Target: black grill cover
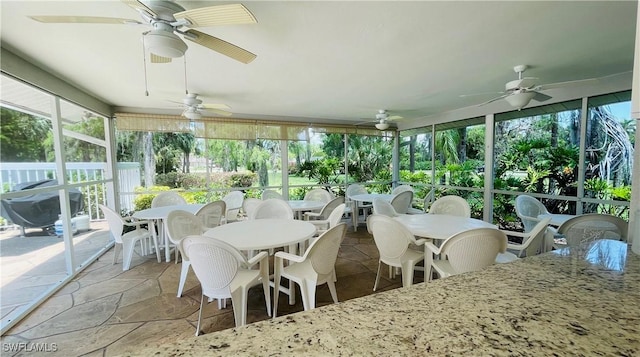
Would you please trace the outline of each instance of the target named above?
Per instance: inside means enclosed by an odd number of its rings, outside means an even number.
[[[53,226],[61,212],[58,192],[54,191],[11,199],[1,199],[0,215],[18,225],[28,228],[42,228]],[[82,193],[77,189],[70,189],[69,194],[71,215],[74,216],[79,212],[83,210],[84,202]],[[58,185],[56,180],[45,180],[34,182],[28,182],[15,185],[13,191],[18,191],[42,187]]]

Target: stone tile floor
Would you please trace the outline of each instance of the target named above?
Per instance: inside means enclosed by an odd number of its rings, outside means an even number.
[[[86,356],[113,356],[142,348],[155,346],[194,336],[201,294],[199,284],[192,270],[189,274],[183,296],[177,299],[176,294],[181,264],[158,262],[154,256],[135,258],[130,271],[122,272],[121,258],[118,265],[112,265],[113,248],[97,261],[89,266],[73,280],[5,334],[2,338],[2,356],[29,355]],[[350,228],[340,250],[336,268],[338,280],[336,284],[339,300],[343,301],[371,294],[376,272],[378,255],[372,236],[363,228],[354,233]],[[226,309],[218,310],[216,301],[205,305],[202,330],[207,333],[234,327],[233,311],[229,303]],[[251,323],[269,318],[266,313],[264,299],[260,287],[255,287],[249,293],[247,322]],[[289,305],[287,297],[283,295],[278,306],[278,316],[303,311],[299,297],[294,305]],[[401,287],[401,279],[399,275],[390,281],[384,273],[378,291]],[[317,307],[332,303],[328,288],[324,285],[317,290]],[[415,281],[422,281],[422,274],[418,273]],[[8,351],[23,346],[20,352]],[[39,348],[46,352],[34,352]]]

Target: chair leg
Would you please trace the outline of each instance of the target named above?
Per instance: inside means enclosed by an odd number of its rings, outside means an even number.
[[[247,303],[247,292],[244,288],[239,288],[231,292],[235,323],[236,327],[246,325]]]
[[[122,252],[122,244],[116,242],[114,245],[114,252],[113,265],[117,264],[117,258],[120,253],[121,250]]]
[[[380,260],[379,261],[378,268],[377,270],[376,279],[374,284],[373,291],[376,291],[379,281],[380,277],[381,265],[382,264]]]
[[[190,265],[190,261],[186,260],[183,260],[182,263],[181,271],[178,290],[177,295],[177,297],[181,297],[186,280],[188,273]]]
[[[198,316],[198,320],[196,330],[195,336],[197,336],[199,335],[201,322],[203,306],[205,297],[203,293],[201,296],[201,302]]]
[[[280,269],[278,265],[276,265],[280,262],[274,262],[275,267],[274,276],[274,287],[273,312],[272,316],[274,319],[277,315],[278,302],[279,298],[280,288]]]
[[[129,270],[131,263],[133,255],[134,248],[135,242],[133,241],[124,241],[123,244],[123,271]]]
[[[269,269],[268,264],[260,264],[261,276],[264,297],[265,299],[265,303],[268,316],[272,316],[271,313],[271,303],[270,292]]]
[[[408,287],[412,286],[413,280],[414,271],[412,262],[406,262],[402,264],[402,270],[401,274],[402,274],[403,287]]]
[[[328,287],[330,291],[334,303],[338,303],[338,300],[336,288],[334,281],[332,279],[328,279],[327,282]]]

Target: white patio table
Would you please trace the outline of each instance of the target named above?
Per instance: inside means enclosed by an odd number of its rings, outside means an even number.
[[[158,228],[162,242],[163,241],[165,253],[165,258],[166,262],[171,262],[168,236],[164,232],[163,221],[171,211],[178,210],[182,210],[190,212],[194,214],[205,205],[203,204],[182,204],[180,205],[173,205],[151,208],[142,210],[135,212],[132,216],[137,219],[150,220],[157,221]],[[150,227],[152,234],[156,237],[156,230]]]
[[[550,216],[551,220],[549,223],[550,225],[558,227],[563,223],[568,220],[574,217],[575,217],[575,215],[563,214],[556,214],[550,213],[546,214],[541,214],[536,217],[542,220]]]
[[[282,247],[289,247],[289,251],[295,255],[297,251],[297,246],[301,243],[305,242],[315,234],[317,228],[312,224],[302,220],[278,219],[257,219],[255,220],[247,220],[230,223],[209,229],[203,234],[206,236],[216,238],[229,244],[242,251],[264,250]],[[289,292],[289,300],[291,304],[295,303],[295,295]]]
[[[352,213],[352,221],[354,229],[354,232],[357,231],[358,219],[358,204],[366,202],[372,202],[376,199],[381,199],[387,201],[391,201],[395,195],[391,194],[367,193],[369,194],[360,194],[349,196],[349,200],[350,198],[353,202]],[[366,213],[365,215],[365,221],[366,219]]]
[[[292,210],[296,213],[297,219],[301,220],[302,216],[305,211],[310,211],[322,209],[326,203],[321,201],[309,200],[289,200],[288,203]]]
[[[405,226],[414,235],[420,237],[438,240],[444,240],[455,234],[468,230],[478,228],[497,228],[495,225],[478,219],[442,214],[419,214],[417,215],[400,215],[393,218]]]

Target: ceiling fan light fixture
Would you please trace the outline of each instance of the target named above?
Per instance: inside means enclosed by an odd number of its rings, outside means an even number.
[[[511,106],[518,109],[522,109],[524,107],[529,104],[529,103],[533,98],[536,94],[535,92],[519,92],[506,96],[505,99]]]
[[[193,120],[197,120],[202,118],[202,116],[200,112],[196,110],[186,110],[183,115],[188,119]]]
[[[181,38],[172,32],[156,29],[149,32],[145,37],[145,44],[148,51],[159,56],[170,58],[178,58],[184,56],[187,49],[187,46]]]
[[[389,128],[389,124],[385,122],[382,122],[375,124],[375,127],[379,130],[385,130]]]

